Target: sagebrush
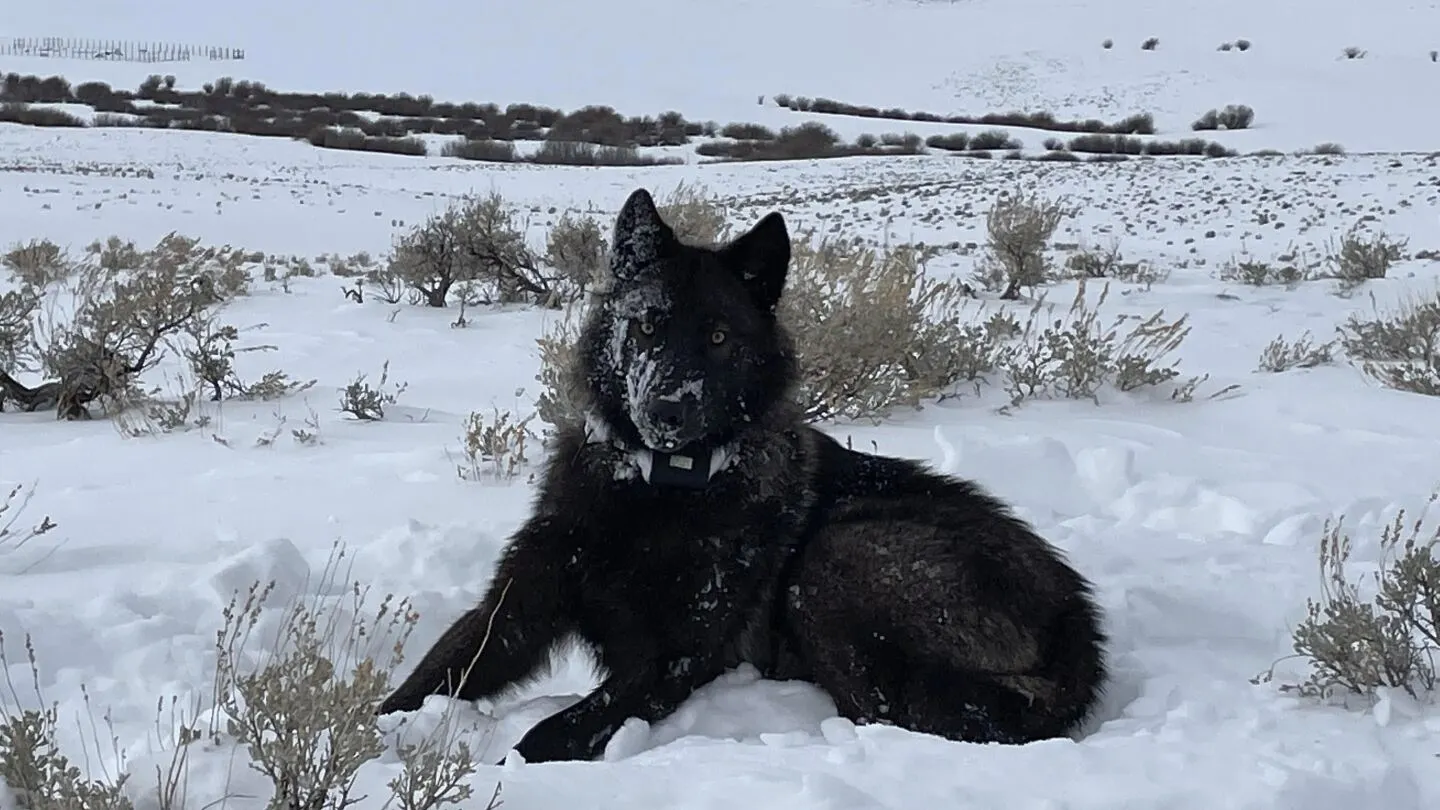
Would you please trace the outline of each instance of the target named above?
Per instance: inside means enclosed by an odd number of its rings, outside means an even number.
[[[1269,343],[1262,352],[1258,365],[1258,371],[1277,373],[1298,368],[1310,368],[1331,363],[1333,359],[1333,351],[1338,341],[1316,342],[1310,333],[1306,332],[1294,341],[1286,341],[1283,336],[1279,336]]]
[[[60,419],[90,418],[92,403],[98,402],[110,416],[136,405],[151,407],[153,391],[147,391],[141,378],[172,355],[188,361],[193,374],[220,394],[272,397],[303,390],[309,383],[291,381],[280,371],[271,372],[255,383],[241,383],[230,364],[236,352],[247,351],[232,345],[239,332],[217,321],[220,307],[249,291],[251,269],[265,258],[227,245],[209,246],[172,232],[146,250],[115,236],[91,244],[75,259],[54,243],[33,241],[11,251],[5,259],[22,286],[0,297],[0,405],[7,397],[25,410],[54,409]],[[23,384],[13,375],[38,372],[43,381],[36,387]]]
[[[1380,557],[1367,577],[1350,572],[1355,543],[1344,525],[1344,518],[1326,522],[1319,546],[1320,597],[1307,600],[1306,615],[1293,632],[1293,649],[1310,667],[1305,680],[1281,686],[1304,696],[1322,698],[1341,693],[1372,695],[1380,688],[1401,689],[1415,697],[1434,690],[1437,682],[1435,656],[1440,648],[1440,526],[1429,526],[1427,511],[1437,500],[1432,494],[1424,511],[1412,521],[1403,509],[1381,528],[1375,541]]]
[[[986,289],[1001,289],[1001,299],[1018,299],[1023,288],[1033,290],[1050,280],[1053,274],[1046,252],[1056,230],[1064,219],[1072,215],[1072,209],[1062,200],[1049,200],[1038,194],[1017,189],[999,196],[986,217],[987,254],[975,278]]]
[[[1382,310],[1371,295],[1371,314],[1353,313],[1338,329],[1338,339],[1347,356],[1367,375],[1389,388],[1440,397],[1440,287],[1427,296],[1413,294],[1403,298],[1390,310]]]
[[[33,684],[33,700],[23,700],[11,678],[12,668],[0,634],[0,666],[5,688],[0,694],[0,776],[23,810],[133,810],[132,796],[144,795],[143,806],[169,810],[219,806],[235,796],[193,796],[188,770],[190,747],[234,746],[248,754],[248,767],[268,778],[274,790],[266,802],[267,810],[345,810],[365,798],[354,793],[359,769],[385,752],[388,738],[375,723],[374,710],[391,688],[390,679],[402,661],[405,643],[418,618],[408,602],[388,594],[375,601],[364,584],[341,576],[345,552],[337,545],[310,592],[338,597],[296,595],[283,605],[272,605],[276,583],[256,582],[222,609],[223,626],[216,635],[211,690],[212,710],[203,712],[201,703],[183,707],[177,697],[156,701],[156,730],[161,748],[150,788],[127,787],[136,777],[121,750],[114,751],[115,773],[89,774],[90,765],[98,758],[104,771],[100,734],[92,728],[93,750],[83,750],[84,769],[57,746],[58,705],[45,702],[35,649],[27,636],[24,646]],[[453,713],[447,711],[434,731],[394,741],[399,767],[383,807],[422,810],[461,805],[473,797],[472,778],[477,771],[470,744],[462,738]],[[490,794],[489,810],[498,806],[499,785]],[[119,743],[107,725],[112,746]],[[86,697],[85,711],[94,715]]]
[[[372,385],[363,373],[359,374],[340,392],[339,411],[348,414],[361,421],[379,421],[385,418],[387,408],[396,404],[400,395],[408,388],[408,382],[392,383],[389,376],[389,360],[382,364],[380,377],[376,384]]]

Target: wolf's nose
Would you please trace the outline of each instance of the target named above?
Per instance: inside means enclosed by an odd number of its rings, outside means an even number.
[[[650,419],[653,425],[660,428],[673,431],[681,429],[685,424],[686,409],[681,401],[657,400],[650,405],[648,409]]]

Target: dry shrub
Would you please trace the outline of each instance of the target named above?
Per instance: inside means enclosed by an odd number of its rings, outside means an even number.
[[[495,408],[489,422],[481,412],[471,412],[463,425],[462,444],[465,462],[456,466],[457,476],[463,480],[478,481],[488,476],[500,480],[514,479],[530,461],[527,454],[528,442],[536,437],[528,428],[535,414],[517,420],[511,412]]]
[[[315,379],[302,382],[291,380],[285,372],[276,370],[265,373],[260,379],[247,383],[239,377],[233,365],[237,354],[277,350],[275,345],[261,344],[237,347],[235,343],[240,339],[240,330],[233,325],[219,323],[212,313],[207,312],[191,320],[183,329],[185,340],[178,348],[197,381],[210,389],[210,399],[217,402],[228,396],[244,400],[256,400],[267,401],[307,390],[317,384]]]
[[[22,494],[24,487],[15,484],[0,501],[0,553],[15,551],[34,539],[46,534],[57,527],[48,514],[33,524],[23,524],[19,521],[33,495],[33,487]]]
[[[1095,247],[1078,250],[1067,258],[1065,264],[1065,274],[1072,279],[1110,279],[1149,286],[1164,279],[1168,274],[1150,263],[1126,261],[1117,242],[1113,242],[1106,248]]]
[[[337,546],[327,561],[316,594],[343,593],[332,605],[297,597],[285,605],[274,639],[260,655],[250,646],[274,624],[265,614],[274,583],[254,583],[242,599],[237,595],[224,610],[225,627],[217,634],[215,686],[217,717],[225,720],[224,732],[250,753],[250,767],[270,779],[275,789],[267,810],[343,810],[364,798],[351,796],[358,769],[384,752],[385,741],[375,722],[375,710],[391,688],[391,676],[403,662],[403,648],[419,617],[406,600],[386,594],[372,607],[369,588],[358,581],[342,582],[340,567],[345,552]],[[450,750],[434,735],[421,743],[400,748],[402,773],[389,784],[400,807],[422,810],[458,803],[471,796],[467,780],[476,771],[468,747],[462,744]]]
[[[1372,313],[1368,318],[1354,313],[1338,329],[1341,346],[1353,362],[1358,361],[1363,372],[1389,388],[1440,397],[1440,288],[1428,297],[1408,296],[1389,312],[1381,312],[1371,295]]]
[[[159,364],[173,344],[208,308],[243,290],[248,278],[243,266],[246,255],[229,247],[203,249],[197,241],[171,233],[150,250],[136,251],[131,243],[113,241],[109,247],[91,246],[72,284],[69,314],[57,314],[53,309],[35,323],[44,373],[60,383],[59,415],[65,418],[89,418],[88,404],[99,399],[109,409],[123,406],[142,394],[135,386],[138,377]]]
[[[362,151],[411,156],[424,156],[429,152],[425,140],[411,136],[372,136],[358,130],[333,127],[321,127],[311,131],[305,135],[306,140],[316,147],[353,151]]]
[[[1018,299],[1022,289],[1028,288],[1032,290],[1048,281],[1053,276],[1045,252],[1054,233],[1062,221],[1073,212],[1062,200],[1047,200],[1034,193],[1028,193],[1018,189],[999,197],[986,216],[988,254],[975,279],[987,289],[1002,289],[1000,298],[1008,300]]]
[[[1036,302],[1016,341],[1002,352],[996,369],[1002,374],[1002,388],[1010,395],[1012,407],[1028,399],[1057,397],[1096,400],[1097,393],[1106,386],[1125,392],[1169,383],[1179,377],[1178,361],[1168,360],[1189,334],[1188,316],[1167,320],[1162,309],[1145,318],[1118,316],[1106,323],[1099,316],[1111,290],[1107,283],[1093,306],[1086,301],[1086,283],[1081,280],[1069,309],[1060,318],[1049,319],[1051,308],[1043,301]],[[1172,399],[1189,400],[1202,378],[1191,378],[1172,391]]]
[[[641,154],[637,147],[628,145],[602,145],[577,141],[547,140],[528,158],[529,162],[542,165],[601,166],[646,166],[683,164],[684,160],[676,157],[658,157]]]
[[[1320,278],[1321,274],[1314,269],[1293,261],[1283,263],[1277,266],[1268,262],[1252,259],[1232,260],[1221,267],[1217,275],[1220,280],[1240,283],[1257,287],[1275,285],[1280,285],[1291,288],[1303,282]]]
[[[543,422],[558,430],[576,428],[584,423],[588,397],[585,381],[578,370],[578,355],[576,345],[583,321],[583,305],[578,302],[570,302],[565,307],[560,316],[547,324],[536,341],[540,363],[535,379],[541,386],[536,402],[536,415]]]
[[[501,784],[497,782],[486,804],[465,804],[476,795],[469,782],[477,770],[469,744],[461,737],[455,713],[447,710],[440,726],[417,742],[397,742],[395,748],[402,770],[386,784],[392,793],[384,808],[389,808],[392,803],[400,810],[432,810],[450,805],[488,810],[497,810],[501,804],[500,798]]]
[[[332,275],[343,278],[364,277],[366,273],[378,267],[377,263],[369,252],[363,251],[346,256],[338,254],[323,254],[319,261],[328,267]]]
[[[518,158],[514,142],[505,140],[460,138],[446,143],[442,146],[442,156],[485,162],[515,162]]]
[[[581,293],[598,286],[603,287],[608,279],[608,241],[605,229],[596,218],[589,216],[576,216],[566,212],[548,231],[544,260]]]
[[[1254,110],[1247,105],[1239,104],[1231,104],[1222,109],[1218,116],[1218,123],[1226,130],[1236,130],[1249,128],[1254,119]]]
[[[1254,120],[1254,109],[1246,105],[1238,105],[1232,104],[1220,109],[1211,109],[1200,116],[1191,126],[1192,130],[1199,131],[1211,131],[1220,129],[1231,130],[1248,129]]]
[[[74,269],[73,261],[60,246],[48,240],[33,240],[15,245],[0,258],[0,264],[9,269],[13,278],[21,285],[42,291],[51,284],[67,278]]]
[[[725,240],[731,235],[732,228],[723,203],[709,194],[703,186],[682,182],[666,194],[656,199],[656,205],[661,217],[669,224],[679,238],[694,244],[713,245]]]
[[[190,797],[189,749],[198,742],[210,747],[235,744],[249,753],[249,767],[268,778],[274,786],[266,810],[344,810],[366,799],[352,795],[358,770],[385,752],[386,741],[375,721],[375,710],[391,688],[391,678],[403,661],[403,648],[418,618],[408,601],[387,594],[374,605],[367,585],[341,579],[344,551],[337,544],[313,590],[315,597],[296,596],[281,608],[269,606],[276,583],[253,583],[243,595],[237,593],[223,611],[223,626],[215,637],[215,666],[210,695],[214,711],[204,711],[202,698],[183,708],[176,697],[156,702],[156,730],[163,756],[156,762],[153,786],[139,802],[163,810],[223,806],[234,795]],[[38,709],[24,709],[11,675],[20,669],[5,657],[4,635],[0,633],[0,671],[5,689],[0,690],[0,775],[20,810],[132,810],[131,773],[123,752],[115,751],[118,774],[92,778],[57,747],[58,707],[45,707],[34,648],[28,636],[24,642]],[[474,795],[470,782],[477,769],[468,744],[460,738],[454,712],[446,712],[439,726],[416,741],[396,741],[400,771],[388,784],[391,794],[383,806],[427,810],[465,803]],[[83,751],[86,766],[98,755],[104,766],[99,732],[91,719],[91,744]],[[485,810],[498,807],[498,785]]]
[[[83,120],[65,111],[46,107],[33,106],[17,102],[0,103],[0,122],[13,123],[41,127],[83,128],[87,125]]]
[[[1362,223],[1358,222],[1342,235],[1337,245],[1332,247],[1329,259],[1342,293],[1348,293],[1369,280],[1384,278],[1393,264],[1402,259],[1404,250],[1408,244],[1408,239],[1393,239],[1384,233],[1372,234],[1363,231]]]
[[[515,223],[515,212],[498,193],[453,204],[397,239],[385,273],[420,295],[429,307],[446,307],[450,290],[458,283],[475,281],[477,288],[484,291],[483,303],[529,303],[552,307],[558,306],[567,294],[563,278],[551,272],[528,245],[523,230]]]
[[[40,296],[32,287],[0,293],[0,371],[10,372],[29,368],[36,359],[32,337],[35,312],[40,303]]]
[[[1293,650],[1310,665],[1310,673],[1304,681],[1281,687],[1308,697],[1325,698],[1338,692],[1372,696],[1380,688],[1402,689],[1412,696],[1435,689],[1437,678],[1434,657],[1440,648],[1440,528],[1427,528],[1425,513],[1410,523],[1403,508],[1382,528],[1378,542],[1381,557],[1369,577],[1351,575],[1349,567],[1354,542],[1343,526],[1344,518],[1326,522],[1319,550],[1321,592],[1318,599],[1307,600],[1307,616],[1293,632]],[[1432,495],[1427,506],[1436,503]]]
[[[296,599],[286,607],[278,635],[261,664],[250,665],[247,647],[252,635],[264,634],[264,608],[275,584],[254,584],[243,599],[235,596],[225,610],[225,626],[217,636],[216,701],[226,720],[226,733],[249,751],[251,768],[270,778],[275,790],[268,810],[342,810],[356,802],[349,797],[359,767],[384,752],[383,739],[374,722],[374,709],[389,691],[389,676],[400,663],[402,648],[417,619],[408,602],[386,595],[368,620],[365,615],[368,588],[355,582],[347,608],[325,608]],[[333,584],[334,568],[326,567],[326,585]]]
[[[926,275],[918,248],[907,245],[885,251],[835,239],[814,240],[806,233],[793,239],[791,269],[778,314],[794,337],[801,375],[800,398],[806,417],[813,421],[837,418],[879,418],[898,405],[917,406],[922,399],[935,396],[951,382],[949,341],[955,336],[953,319],[966,295],[960,285]]]
[[[1293,342],[1287,342],[1283,336],[1279,336],[1269,343],[1263,351],[1258,366],[1258,371],[1276,373],[1298,368],[1311,368],[1332,363],[1336,340],[1316,344],[1308,331],[1307,332]]]
[[[107,773],[96,779],[88,768],[91,750],[85,750],[86,771],[82,771],[58,746],[59,709],[56,704],[47,705],[40,685],[38,664],[31,636],[25,636],[24,646],[34,694],[40,708],[24,709],[17,687],[11,677],[12,665],[6,654],[4,633],[0,630],[0,673],[4,673],[5,692],[0,697],[0,782],[9,789],[18,810],[133,810],[133,802],[124,794],[128,775],[123,772],[124,758],[119,756],[122,772],[113,777]],[[102,753],[97,733],[93,733],[94,754]]]
[[[379,421],[384,419],[387,408],[396,404],[400,395],[407,389],[408,383],[390,383],[388,374],[389,360],[382,363],[382,370],[378,383],[372,386],[363,373],[356,376],[340,393],[339,411],[347,413],[361,421]]]

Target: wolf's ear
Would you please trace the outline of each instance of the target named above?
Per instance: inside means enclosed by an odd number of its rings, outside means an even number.
[[[633,192],[623,205],[616,219],[610,253],[610,265],[613,275],[619,280],[632,280],[658,268],[661,259],[669,253],[676,240],[673,230],[663,221],[649,192],[643,187]]]
[[[786,224],[780,212],[771,212],[747,232],[734,240],[721,251],[722,261],[739,277],[758,307],[771,314],[775,311],[784,288],[791,256],[791,243]]]

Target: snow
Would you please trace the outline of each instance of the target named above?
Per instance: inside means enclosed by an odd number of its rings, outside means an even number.
[[[1200,112],[1232,102],[1256,108],[1255,129],[1209,135],[1243,151],[1342,142],[1351,155],[1068,165],[923,157],[604,170],[480,164],[321,150],[286,140],[116,129],[61,131],[0,125],[0,215],[5,241],[46,237],[77,248],[111,234],[150,244],[170,231],[274,254],[385,253],[393,236],[465,193],[497,191],[531,213],[535,233],[567,210],[612,217],[632,190],[695,181],[726,197],[738,224],[779,209],[796,225],[926,244],[983,242],[983,214],[999,191],[1021,184],[1083,204],[1057,240],[1102,245],[1116,237],[1127,257],[1171,269],[1155,286],[1116,285],[1107,313],[1189,313],[1194,331],[1181,349],[1186,374],[1210,374],[1190,404],[1147,394],[1102,394],[1101,402],[1033,402],[999,415],[996,391],[828,430],[862,448],[919,459],[979,480],[1016,507],[1095,581],[1109,625],[1115,677],[1099,714],[1081,738],[1013,747],[963,745],[885,727],[852,727],[817,688],[730,672],[656,725],[627,724],[600,763],[481,766],[473,782],[482,797],[500,780],[507,808],[938,808],[1397,809],[1440,806],[1440,710],[1391,691],[1361,709],[1303,701],[1250,679],[1290,653],[1289,633],[1320,586],[1315,548],[1324,519],[1343,513],[1362,539],[1402,508],[1420,509],[1440,478],[1440,402],[1379,387],[1346,363],[1274,375],[1254,371],[1261,349],[1277,335],[1328,338],[1348,313],[1435,288],[1440,263],[1411,259],[1348,300],[1325,282],[1257,289],[1215,280],[1214,269],[1232,258],[1318,250],[1360,218],[1421,248],[1440,249],[1440,164],[1430,155],[1440,109],[1432,104],[1437,3],[1126,2],[750,2],[537,0],[493,6],[417,0],[407,3],[123,4],[57,0],[8,8],[1,36],[142,38],[245,47],[246,61],[151,66],[0,57],[0,70],[137,84],[149,72],[177,73],[184,88],[227,74],[284,89],[430,92],[438,99],[614,106],[622,112],[787,125],[805,117],[755,101],[778,92],[950,113],[1025,108],[1102,119],[1151,110],[1165,137],[1184,137]],[[328,276],[257,288],[227,309],[228,319],[278,350],[239,356],[242,376],[279,368],[318,386],[279,403],[208,405],[208,430],[126,439],[108,422],[56,423],[50,415],[0,413],[0,485],[37,483],[28,516],[53,515],[58,531],[0,559],[0,620],[13,679],[29,699],[21,636],[34,636],[44,697],[59,703],[62,744],[75,754],[89,737],[73,720],[109,711],[118,745],[139,773],[128,789],[146,809],[160,698],[192,705],[207,694],[222,606],[255,579],[278,579],[279,595],[333,599],[313,585],[336,541],[346,544],[352,578],[413,600],[422,618],[409,644],[411,662],[481,593],[503,542],[531,509],[531,483],[456,478],[461,421],[470,410],[530,412],[537,389],[535,339],[554,314],[516,308],[469,312],[469,328],[451,328],[455,312],[349,302]],[[551,679],[457,716],[485,764],[592,683],[583,662],[570,657]],[[205,750],[191,758],[190,807],[263,808],[268,784],[230,750]],[[408,387],[382,423],[357,423],[335,412],[336,390],[385,363]],[[361,771],[362,808],[379,808],[399,764],[392,751]],[[956,128],[826,118],[843,133]],[[319,444],[288,440],[307,418],[319,423]],[[968,273],[975,256],[948,253],[935,266]],[[1303,661],[1276,663],[1277,682],[1304,677]],[[1356,566],[1376,562],[1380,549],[1357,538]],[[414,724],[437,724],[444,701],[432,700]],[[1215,48],[1241,36],[1255,43],[1245,54]],[[1069,302],[1074,286],[1057,284],[1050,300]],[[1348,44],[1367,49],[1364,60],[1340,57]]]

